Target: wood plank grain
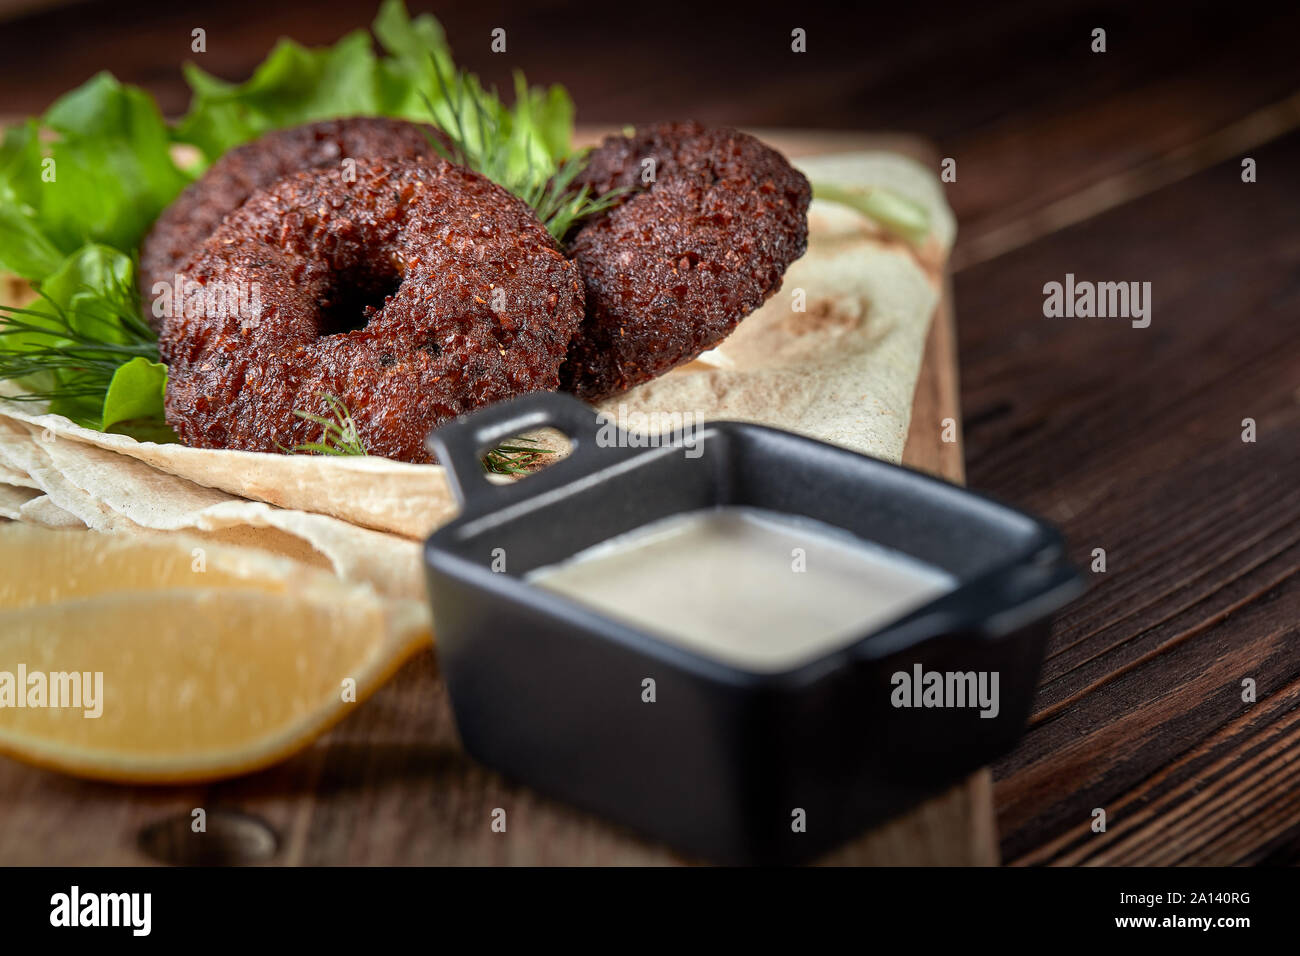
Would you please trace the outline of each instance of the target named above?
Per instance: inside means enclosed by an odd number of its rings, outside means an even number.
[[[1093,589],[1072,606],[1053,635],[1030,731],[1018,749],[994,767],[1003,858],[1022,863],[1240,863],[1295,838],[1300,814],[1274,782],[1294,769],[1290,735],[1272,750],[1273,724],[1295,708],[1300,653],[1300,329],[1292,319],[1300,307],[1295,218],[1300,185],[1282,172],[1300,164],[1300,135],[1292,134],[1257,151],[1259,163],[1280,173],[1254,184],[1243,183],[1234,159],[956,277],[958,296],[985,319],[977,327],[961,326],[968,468],[972,485],[1046,514],[1063,525],[1078,561],[1087,567],[1097,546],[1106,549],[1107,572],[1092,575]],[[1149,329],[1134,329],[1124,320],[1043,318],[1043,284],[1070,272],[1087,279],[1150,280],[1154,313]],[[1200,810],[1197,798],[1239,767],[1247,768],[1221,801]],[[1099,835],[1088,829],[1094,808],[1104,808],[1116,826]],[[1258,701],[1242,701],[1242,680],[1258,683]],[[1242,442],[1244,418],[1257,422],[1257,441]]]

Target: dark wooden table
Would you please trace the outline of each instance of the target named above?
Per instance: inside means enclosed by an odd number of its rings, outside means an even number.
[[[1008,863],[1300,863],[1300,315],[1300,12],[1236,5],[1206,11],[1179,4],[1106,3],[907,5],[848,13],[806,5],[747,3],[736,16],[708,5],[580,5],[557,0],[504,12],[498,5],[453,3],[436,6],[461,62],[503,83],[511,67],[570,87],[585,123],[619,123],[688,116],[735,125],[905,130],[932,138],[958,168],[948,191],[961,227],[953,261],[969,485],[1042,513],[1063,526],[1082,567],[1104,548],[1107,566],[1055,629],[1029,734],[994,770],[1002,856]],[[384,694],[319,745],[283,767],[190,795],[197,805],[235,807],[256,798],[281,836],[280,862],[437,862],[439,842],[464,833],[454,793],[438,793],[437,774],[463,758],[452,741],[416,739],[434,664],[416,660]],[[0,112],[32,112],[100,67],[153,89],[169,112],[186,106],[176,71],[195,25],[209,30],[208,69],[241,78],[280,34],[325,43],[367,17],[355,4],[224,2],[177,11],[170,2],[128,1],[49,8],[0,25]],[[1152,324],[1143,330],[1117,319],[1045,319],[1042,286],[1070,274],[1087,280],[1151,282]],[[130,840],[178,795],[137,791],[111,804],[103,823]],[[15,800],[4,821],[57,848],[57,815]],[[443,799],[434,825],[411,826],[403,799]],[[48,799],[71,808],[102,789],[68,780]],[[366,736],[380,722],[412,731],[378,748]],[[495,25],[509,29],[509,56],[493,57],[486,38]],[[808,30],[808,54],[789,53],[791,28]],[[1107,53],[1090,52],[1092,28],[1107,29]],[[291,793],[306,786],[318,794],[305,814]],[[1255,159],[1258,182],[1241,181],[1242,158]],[[379,779],[392,783],[376,798],[357,782]],[[1096,808],[1107,812],[1106,833],[1090,830]],[[1243,419],[1255,421],[1255,442],[1242,441]],[[412,774],[412,748],[428,759]],[[503,785],[481,770],[481,788]]]

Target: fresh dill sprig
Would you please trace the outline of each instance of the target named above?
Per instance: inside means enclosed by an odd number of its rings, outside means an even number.
[[[619,202],[627,188],[621,187],[597,196],[592,195],[590,187],[584,186],[577,190],[572,189],[572,182],[587,164],[585,154],[566,157],[552,176],[546,181],[533,185],[534,194],[520,196],[531,206],[557,242],[562,242],[577,222],[608,210]]]
[[[155,333],[141,318],[141,298],[131,282],[115,278],[107,291],[83,286],[84,295],[73,295],[74,307],[65,307],[38,290],[43,305],[23,307],[0,305],[0,380],[17,380],[25,387],[22,393],[8,397],[18,401],[48,401],[104,398],[118,367],[140,356],[152,362],[160,361]]]
[[[485,471],[492,474],[520,476],[530,473],[532,469],[544,456],[555,454],[555,450],[551,449],[511,444],[504,444],[488,452],[482,460],[482,465]],[[512,441],[528,443],[533,446],[537,446],[537,439],[521,436]]]
[[[295,445],[289,452],[338,456],[366,456],[368,452],[357,431],[355,421],[346,404],[337,396],[327,392],[317,393],[329,406],[331,415],[327,417],[300,410],[293,411],[296,417],[322,426],[322,438],[318,441]],[[556,453],[551,449],[536,447],[537,439],[522,436],[512,441],[528,444],[503,444],[489,451],[481,461],[485,472],[503,475],[527,475],[533,466],[545,456]]]
[[[355,422],[345,403],[339,397],[324,391],[318,395],[329,405],[331,416],[327,417],[302,410],[294,410],[294,416],[322,426],[322,435],[319,441],[299,444],[288,450],[292,453],[301,453],[340,456],[366,456],[368,452],[358,433]]]
[[[621,187],[596,197],[588,186],[573,189],[573,182],[586,165],[586,152],[566,156],[557,166],[536,160],[537,144],[528,128],[523,130],[521,142],[517,121],[502,104],[495,89],[485,90],[475,75],[460,70],[448,78],[435,58],[433,65],[439,88],[441,111],[426,94],[424,100],[433,120],[450,142],[450,148],[431,134],[428,141],[443,158],[484,175],[528,204],[556,241],[561,243],[577,222],[611,208],[627,190]],[[526,83],[519,77],[517,99],[526,94]],[[522,149],[523,162],[518,161]]]

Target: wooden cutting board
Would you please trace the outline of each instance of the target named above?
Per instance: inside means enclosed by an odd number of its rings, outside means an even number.
[[[955,787],[838,849],[821,862],[832,865],[998,865],[999,859],[991,771],[983,768]],[[915,391],[910,428],[902,463],[964,485],[965,475],[961,433],[961,418],[956,335],[951,280],[945,269],[941,298],[934,314]],[[907,155],[937,171],[940,155],[928,141],[902,134],[871,134],[775,130],[755,133],[792,157],[861,150],[889,150]],[[950,419],[952,442],[943,441],[944,430]]]
[[[252,776],[208,786],[151,788],[118,786],[75,780],[0,759],[0,865],[140,864],[152,861],[297,864],[659,864],[689,862],[622,829],[542,797],[472,762],[459,747],[445,690],[432,651],[415,660],[344,723],[296,758]],[[983,769],[955,787],[835,851],[822,862],[838,865],[994,865],[998,860],[990,773]],[[945,275],[943,295],[934,315],[919,376],[904,463],[958,482],[964,481],[955,334],[950,286]],[[867,149],[895,149],[937,169],[937,154],[924,142],[907,136],[760,130],[759,135],[792,156]],[[190,824],[197,807],[206,812],[207,833],[193,834]],[[498,807],[507,811],[506,833],[491,829],[492,814]],[[942,442],[945,419],[951,419],[956,441]],[[590,143],[600,132],[588,130],[579,138]]]

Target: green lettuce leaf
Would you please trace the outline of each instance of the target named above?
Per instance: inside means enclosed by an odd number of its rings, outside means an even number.
[[[5,203],[0,198],[0,272],[9,271],[24,278],[33,279],[47,275],[57,267],[62,258],[60,251],[41,229],[35,217],[19,207]]]
[[[151,361],[143,357],[136,357],[116,369],[103,399],[100,429],[106,431],[122,423],[137,421],[160,421],[163,417],[163,401],[167,379],[167,368],[163,363]]]
[[[460,119],[472,136],[478,119],[466,101],[454,106],[446,101],[439,78],[457,74],[443,29],[429,13],[411,19],[402,0],[384,0],[371,28],[381,51],[377,54],[370,34],[363,30],[348,34],[329,48],[311,49],[284,38],[247,81],[235,84],[216,78],[190,62],[183,71],[194,95],[189,112],[176,124],[174,139],[198,147],[207,162],[273,129],[353,115],[377,115],[448,126]],[[548,175],[571,149],[574,110],[572,101],[563,87],[532,88],[516,73],[514,108],[506,108],[493,93],[476,98],[491,110],[498,127],[508,135],[503,145],[511,174],[517,179],[530,165]]]
[[[36,285],[42,296],[21,312],[22,328],[16,328],[13,319],[4,327],[0,348],[9,351],[35,351],[47,348],[71,346],[76,338],[82,337],[112,346],[124,345],[132,339],[119,313],[134,296],[126,289],[135,276],[132,259],[119,251],[96,244],[88,244],[65,258],[60,259],[47,277]]]
[[[135,270],[133,261],[128,255],[106,246],[90,243],[73,253],[45,280],[37,285],[45,300],[33,307],[39,309],[55,306],[63,309],[73,333],[111,345],[125,345],[137,339],[142,323],[130,323],[124,313],[133,313],[134,297],[132,293]]]
[[[169,131],[153,99],[143,90],[123,85],[103,72],[57,101],[42,118],[7,130],[0,151],[0,269],[34,280],[45,279],[63,258],[87,243],[100,243],[127,253],[135,249],[157,215],[190,180],[171,160]]]
[[[211,76],[192,63],[185,64],[184,74],[194,94],[191,109],[173,131],[176,140],[197,146],[209,163],[231,148],[251,140],[270,130],[348,115],[375,113],[374,77],[376,60],[368,33],[361,31],[352,33],[327,50],[312,51],[290,40],[282,40],[249,80],[241,84],[228,83]]]
[[[118,383],[113,409],[106,409],[105,402],[123,368],[138,359],[146,366],[158,365],[152,380],[155,384],[160,366],[154,335],[142,319],[133,260],[119,250],[91,242],[64,259],[43,282],[37,283],[41,298],[22,309],[0,309],[0,379],[20,381],[33,398],[50,400],[50,411],[97,430],[112,425],[145,409],[146,416],[161,419],[158,395],[138,365]]]
[[[328,119],[358,115],[380,115],[427,122],[429,115],[422,95],[434,90],[433,60],[450,70],[452,60],[441,27],[430,14],[411,19],[402,0],[385,0],[373,25],[374,32],[387,55],[377,55],[369,32],[355,30],[330,47],[312,50],[286,38],[280,41],[269,56],[244,83],[231,83],[212,76],[190,62],[183,70],[194,95],[189,112],[176,124],[174,139],[197,146],[210,163],[226,151],[272,130]]]

